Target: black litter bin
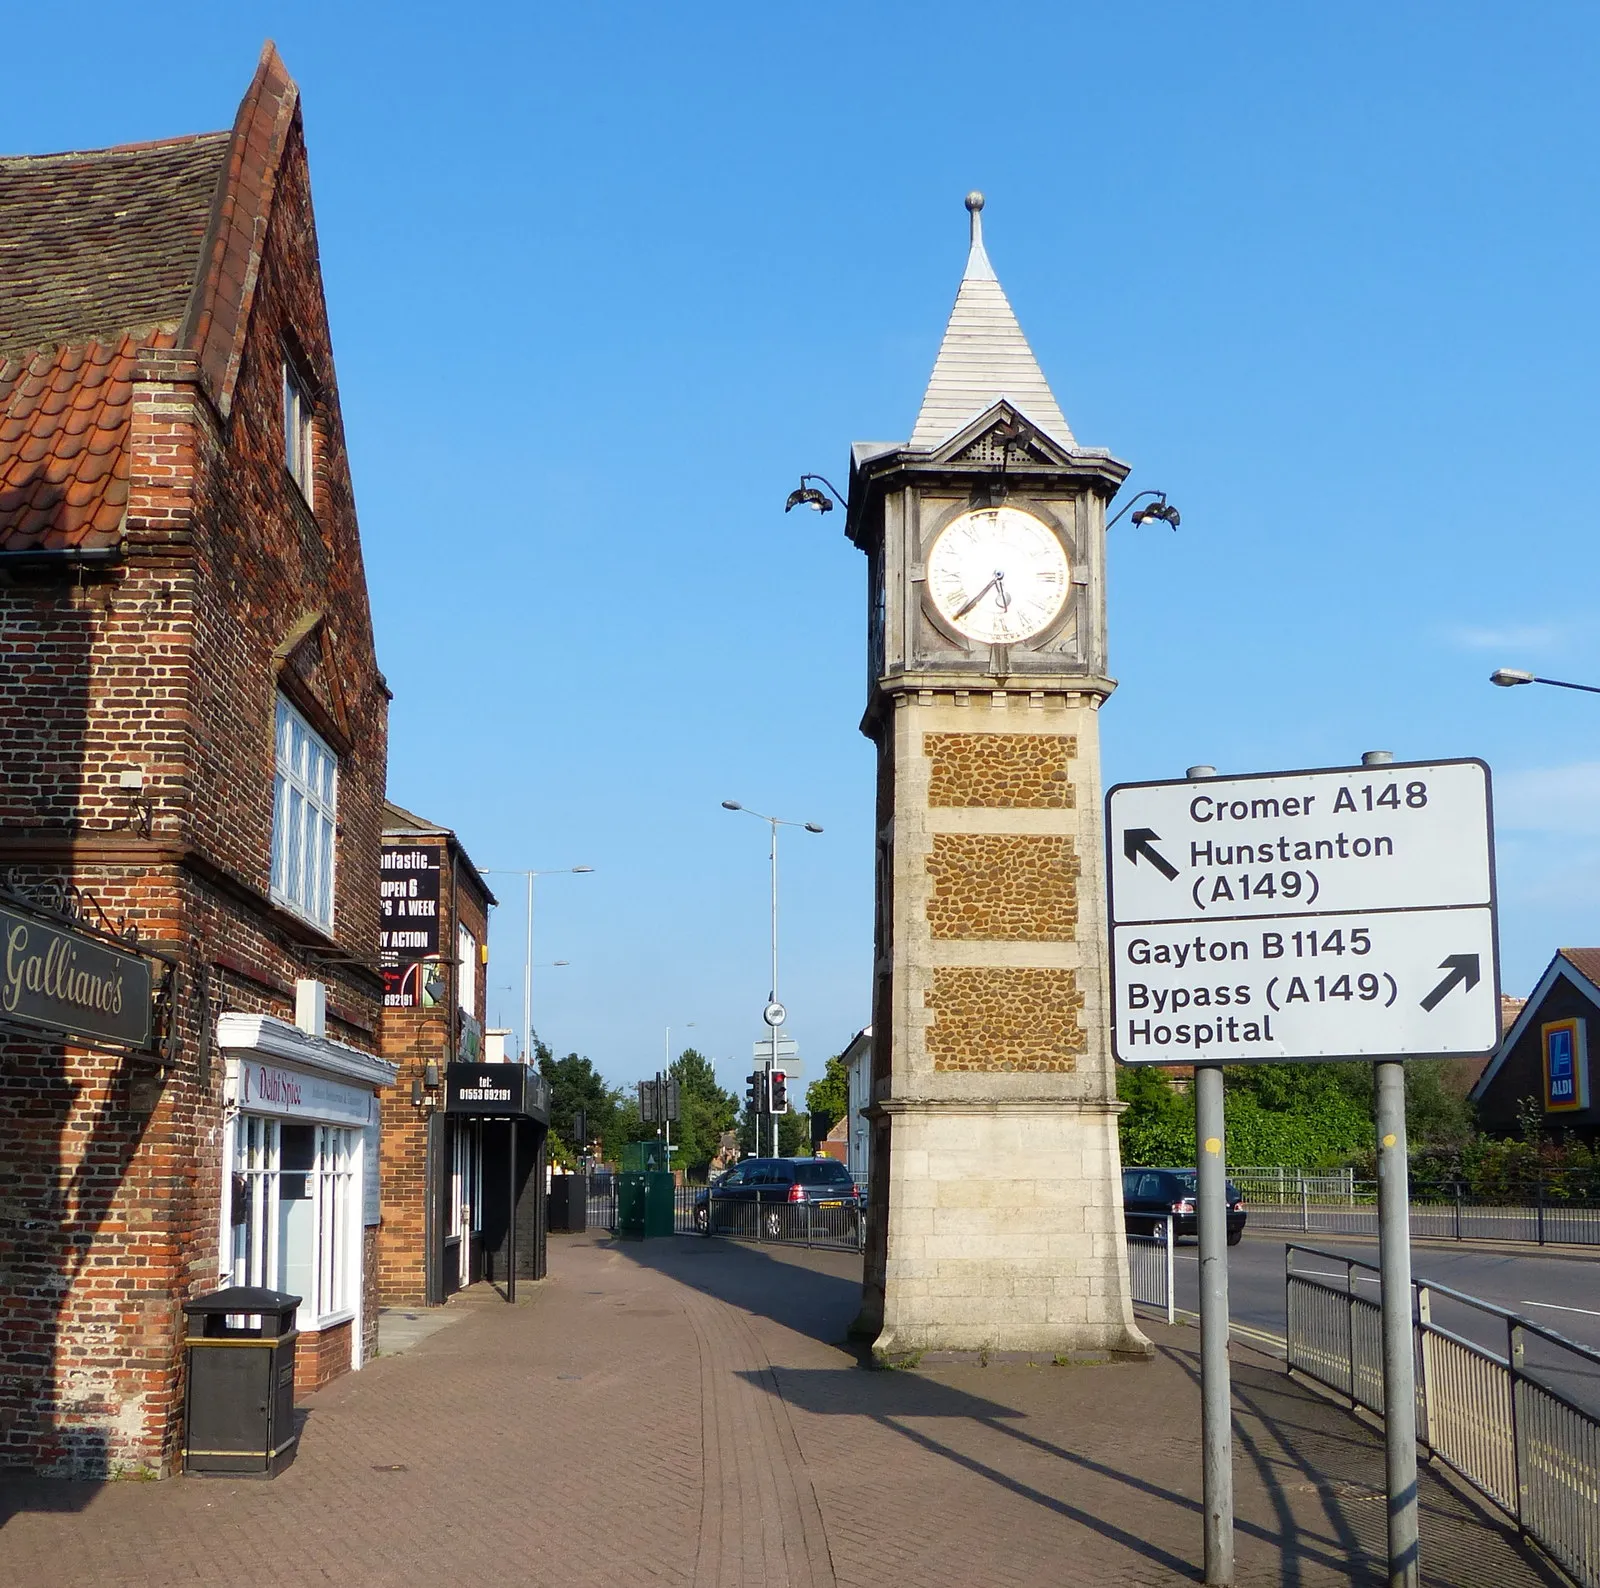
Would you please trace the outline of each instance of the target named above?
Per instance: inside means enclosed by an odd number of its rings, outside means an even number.
[[[550,1182],[549,1200],[549,1230],[560,1233],[584,1233],[587,1228],[587,1182],[583,1175],[552,1175]]]
[[[260,1287],[232,1287],[186,1303],[188,1376],[184,1456],[186,1472],[273,1478],[294,1459],[297,1439],[293,1411],[296,1344],[295,1311],[302,1298]]]

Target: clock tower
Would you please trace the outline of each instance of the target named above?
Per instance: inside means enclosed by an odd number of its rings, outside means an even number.
[[[1105,450],[1078,445],[1000,287],[982,242],[982,195],[970,194],[971,252],[909,443],[860,443],[853,447],[846,532],[868,558],[869,700],[862,727],[878,748],[870,1186],[865,1299],[859,1326],[883,1357],[922,1349],[1149,1352],[1132,1319],[1122,1224],[1115,1083],[1108,1036],[1097,711],[1115,686],[1105,670],[1104,511],[1129,469]]]

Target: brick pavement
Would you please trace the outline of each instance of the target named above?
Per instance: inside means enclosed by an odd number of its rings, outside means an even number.
[[[679,1239],[622,1245],[594,1236],[551,1240],[551,1278],[508,1307],[481,1288],[452,1302],[462,1321],[305,1399],[308,1417],[297,1462],[272,1484],[201,1478],[98,1486],[27,1480],[0,1485],[0,1581],[38,1588],[299,1585],[682,1584],[695,1588],[863,1588],[961,1585],[1170,1585],[1200,1580],[1197,1336],[1151,1326],[1160,1351],[1154,1363],[1067,1367],[955,1364],[912,1372],[866,1370],[842,1339],[859,1297],[859,1260],[843,1255]],[[1377,1583],[1383,1542],[1382,1453],[1376,1434],[1251,1352],[1238,1351],[1235,1368],[1240,1587]],[[1423,1479],[1424,1578],[1439,1588],[1510,1588],[1561,1581],[1538,1557],[1429,1473]]]

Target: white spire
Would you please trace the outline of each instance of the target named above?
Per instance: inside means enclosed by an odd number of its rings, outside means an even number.
[[[967,194],[971,239],[966,268],[910,441],[912,449],[927,450],[939,445],[1002,398],[1009,401],[1041,432],[1064,447],[1074,448],[1076,443],[1001,287],[982,243],[982,193]]]

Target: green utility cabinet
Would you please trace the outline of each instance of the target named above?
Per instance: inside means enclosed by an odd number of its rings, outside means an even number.
[[[629,1143],[624,1149],[622,1171],[618,1178],[616,1229],[619,1235],[640,1237],[669,1236],[675,1233],[676,1186],[673,1175],[668,1171],[665,1144],[658,1141]]]

